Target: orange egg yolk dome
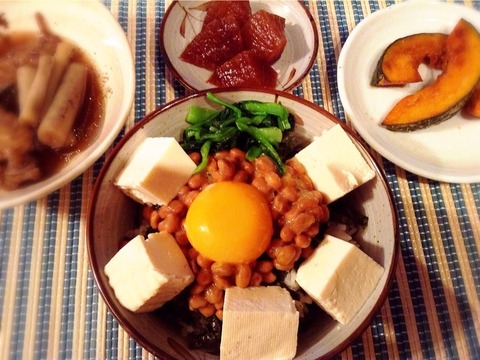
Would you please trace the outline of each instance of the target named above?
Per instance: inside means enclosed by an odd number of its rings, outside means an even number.
[[[192,203],[187,213],[185,221],[186,234],[192,246],[202,255],[214,261],[238,264],[253,261],[263,254],[270,242],[273,232],[273,223],[269,204],[261,192],[251,185],[244,183],[226,181],[212,184],[199,193]]]

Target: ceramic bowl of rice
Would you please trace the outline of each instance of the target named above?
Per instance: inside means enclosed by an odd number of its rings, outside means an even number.
[[[2,115],[0,134],[0,208],[8,208],[41,198],[58,189],[84,172],[108,149],[122,129],[133,103],[135,74],[132,53],[123,30],[104,5],[97,1],[76,2],[41,1],[32,2],[12,1],[3,2],[0,11],[0,111]],[[65,106],[69,101],[73,101],[72,106]]]
[[[148,137],[172,137],[181,142],[187,112],[193,106],[215,108],[205,91],[183,97],[165,105],[147,116],[121,140],[104,164],[96,182],[87,221],[87,241],[90,264],[99,290],[109,309],[120,325],[145,349],[159,358],[166,359],[219,359],[218,349],[204,348],[191,338],[199,329],[185,321],[189,311],[187,306],[183,312],[166,304],[154,311],[139,313],[126,309],[120,302],[110,284],[104,268],[121,248],[126,238],[130,239],[141,230],[145,207],[128,196],[115,184],[120,173],[139,145]],[[382,273],[365,302],[347,324],[341,324],[315,304],[309,296],[297,298],[300,315],[296,350],[292,358],[299,359],[329,358],[338,355],[365,331],[381,308],[387,296],[394,277],[398,247],[397,215],[387,182],[382,170],[358,137],[345,126],[340,125],[374,173],[373,178],[341,199],[329,204],[330,217],[323,227],[322,236],[327,233],[356,246],[383,268]],[[228,103],[250,100],[279,103],[285,107],[295,118],[294,134],[302,139],[304,147],[316,137],[340,124],[339,120],[323,109],[291,94],[274,90],[232,89],[212,89],[213,96]],[[333,215],[337,208],[348,209],[350,213],[361,214],[361,223],[348,221]],[[296,291],[294,272],[282,279],[282,285]],[[204,325],[210,322],[216,315],[203,319]],[[216,326],[221,326],[221,322],[215,321]],[[265,334],[273,338],[275,334]]]

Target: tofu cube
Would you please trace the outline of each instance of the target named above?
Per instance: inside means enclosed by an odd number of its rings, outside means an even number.
[[[160,308],[163,304],[177,296],[183,289],[193,282],[194,276],[182,251],[176,241],[171,234],[164,232],[150,234],[146,240],[142,235],[138,235],[121,248],[107,264],[104,270],[119,302],[126,308],[134,312],[148,312]]]
[[[356,246],[348,242],[327,234],[320,244],[309,258],[300,265],[297,271],[296,282],[316,303],[341,324],[347,324],[360,310],[374,290],[384,271],[383,267],[376,262]]]
[[[303,164],[309,177],[311,178],[316,189],[324,194],[328,204],[342,197],[351,191],[375,177],[375,172],[371,168],[343,128],[338,124],[326,131],[319,137],[315,137],[313,142],[296,154],[294,158]]]
[[[115,184],[128,196],[141,203],[160,205],[166,204],[175,197],[178,191],[188,180],[196,167],[195,163],[185,152],[175,138],[165,137],[156,137],[154,138],[146,138],[136,150],[127,163],[125,167],[117,178]]]
[[[283,359],[293,359],[296,353],[299,318],[299,314],[288,291],[278,286],[270,286],[266,287],[252,287],[246,288],[232,287],[226,289],[223,313],[223,320],[220,353],[220,360]]]

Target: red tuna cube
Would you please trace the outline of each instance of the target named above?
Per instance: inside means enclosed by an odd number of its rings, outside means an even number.
[[[217,68],[207,82],[219,87],[233,87],[237,86],[261,88],[275,88],[277,80],[278,74],[271,66],[266,64],[252,51],[243,51]]]
[[[257,55],[263,59],[269,64],[272,64],[279,59],[286,45],[287,41],[285,34],[285,19],[279,16],[260,9],[250,17],[242,29],[242,36],[245,49],[253,49]]]
[[[186,47],[180,56],[181,59],[192,64],[212,71],[218,66],[231,58],[243,50],[243,44],[241,34],[241,29],[234,17],[228,16],[213,20],[201,30]]]
[[[229,16],[233,16],[241,28],[246,22],[251,14],[251,9],[249,0],[231,1],[219,0],[215,0],[207,3],[207,10],[203,25],[204,27],[213,20]]]

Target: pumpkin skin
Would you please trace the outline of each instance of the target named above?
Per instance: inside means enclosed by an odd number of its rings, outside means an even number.
[[[445,63],[442,74],[438,76],[436,80],[416,93],[403,98],[392,108],[381,124],[391,131],[411,131],[424,128],[441,122],[450,118],[461,109],[469,98],[480,78],[480,34],[470,23],[461,18],[446,40]]]
[[[471,116],[476,117],[480,117],[480,81],[475,88],[472,94],[465,105],[463,109],[465,114]]]
[[[410,35],[396,40],[387,47],[380,58],[377,64],[371,80],[371,85],[376,86],[402,86],[408,83],[418,82],[422,81],[418,68],[422,63],[427,65],[432,68],[442,70],[445,53],[446,43],[448,35],[440,33],[420,33],[418,34]]]

